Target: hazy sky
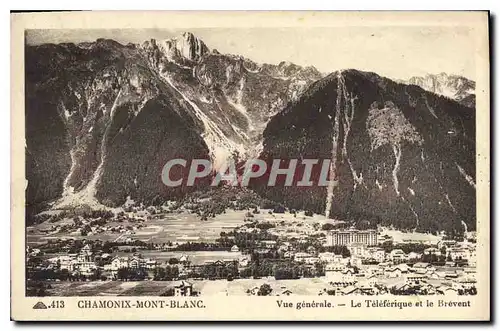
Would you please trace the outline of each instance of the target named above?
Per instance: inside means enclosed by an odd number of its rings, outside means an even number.
[[[27,44],[93,41],[99,38],[110,38],[122,43],[140,43],[149,39],[168,39],[186,31],[190,31],[203,40],[210,49],[216,48],[219,52],[242,55],[259,63],[278,63],[282,61],[289,61],[301,65],[313,65],[321,71],[327,73],[340,69],[352,68],[374,72],[395,79],[407,79],[412,76],[443,72],[461,75],[471,79],[475,79],[475,65],[474,61],[475,43],[470,30],[464,27],[443,26],[439,27],[339,27],[317,28],[238,28],[234,29],[220,28],[202,28],[175,30],[155,29],[121,29],[105,30],[101,29],[87,30],[27,30],[26,38]]]

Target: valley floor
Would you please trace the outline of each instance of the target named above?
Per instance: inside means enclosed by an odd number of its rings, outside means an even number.
[[[76,230],[83,229],[82,224],[66,218],[51,222],[44,222],[28,228],[27,294],[42,296],[171,296],[174,290],[187,286],[202,296],[224,295],[241,296],[262,294],[263,288],[271,291],[269,295],[371,295],[391,293],[401,295],[426,295],[452,293],[475,294],[475,243],[470,241],[443,240],[440,236],[382,228],[371,230],[379,240],[372,244],[356,242],[342,246],[328,244],[327,238],[335,233],[332,228],[343,224],[320,215],[306,216],[304,212],[273,212],[269,210],[231,210],[203,221],[195,214],[183,211],[160,214],[154,213],[148,216],[131,213],[122,219],[113,219],[104,223],[93,223],[86,235]],[[367,233],[349,227],[344,233]],[[83,226],[95,220],[83,220]]]

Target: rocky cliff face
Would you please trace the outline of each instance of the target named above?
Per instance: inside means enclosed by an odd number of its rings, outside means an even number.
[[[141,47],[153,67],[164,81],[178,90],[184,100],[191,104],[198,114],[205,128],[204,138],[211,152],[211,156],[216,166],[221,165],[232,153],[243,159],[256,155],[262,140],[262,133],[269,118],[282,109],[288,102],[297,98],[309,84],[322,77],[320,73],[313,67],[304,68],[290,63],[282,63],[278,65],[260,64],[236,55],[222,55],[216,50],[209,51],[203,42],[189,34],[184,34],[182,38],[187,38],[197,45],[189,48],[200,52],[193,52],[195,61],[184,57],[182,61],[170,55],[172,51],[162,45],[173,43],[169,41],[161,43],[153,40],[144,43]]]
[[[162,41],[151,40],[141,45],[122,45],[114,41],[101,39],[91,43],[26,46],[26,113],[27,199],[28,209],[36,212],[48,202],[57,208],[85,204],[93,206],[122,204],[128,197],[150,202],[185,193],[189,188],[167,189],[160,180],[161,170],[166,161],[173,158],[211,158],[217,166],[229,157],[244,158],[258,153],[263,131],[269,118],[301,94],[310,83],[321,77],[317,70],[284,63],[277,65],[261,65],[239,56],[219,54],[216,50],[211,50],[200,40],[188,32],[176,38]]]
[[[475,228],[475,117],[473,110],[449,99],[426,91],[417,86],[400,84],[372,73],[348,70],[334,73],[315,83],[298,99],[272,118],[264,132],[264,140],[261,158],[269,161],[275,158],[332,159],[331,184],[326,187],[283,187],[283,180],[275,187],[269,187],[262,181],[257,180],[252,183],[253,188],[269,198],[280,201],[293,208],[303,208],[325,213],[331,217],[348,220],[365,219],[406,229],[463,231]],[[295,175],[295,182],[302,177],[303,169],[299,169]]]
[[[422,77],[413,77],[409,79],[407,83],[410,84],[417,85],[428,91],[448,97],[466,106],[474,108],[475,106],[475,82],[461,76],[455,75],[449,75],[445,73],[441,73],[436,75],[429,74]]]

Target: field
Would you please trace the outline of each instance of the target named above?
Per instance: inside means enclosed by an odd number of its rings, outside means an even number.
[[[222,231],[228,232],[240,225],[244,223],[245,211],[227,211],[227,212],[205,221],[202,221],[197,215],[188,213],[168,214],[159,219],[148,220],[144,223],[145,227],[135,231],[135,234],[126,235],[122,233],[113,233],[109,232],[92,235],[84,236],[72,233],[41,233],[56,225],[71,224],[71,220],[64,220],[54,223],[50,223],[46,222],[32,227],[27,227],[27,241],[28,245],[38,244],[46,242],[50,239],[62,239],[66,238],[111,241],[123,241],[128,238],[146,241],[152,240],[156,243],[169,242],[167,241],[178,242],[194,241],[201,242],[214,242]],[[109,222],[106,226],[128,225],[128,223]],[[133,226],[137,224],[129,224]]]
[[[157,220],[150,220],[145,223],[147,227],[140,229],[135,234],[130,236],[133,239],[139,239],[145,241],[152,240],[156,243],[171,241],[178,242],[186,241],[209,242],[213,242],[218,238],[220,233],[224,231],[227,232],[244,223],[244,219],[245,211],[229,211],[224,214],[218,215],[214,218],[202,222],[197,215],[185,213],[174,216],[170,216]]]
[[[340,222],[332,219],[328,219],[323,215],[317,214],[313,214],[313,216],[305,216],[304,212],[302,211],[297,212],[295,216],[291,213],[287,211],[283,213],[274,213],[270,214],[267,210],[261,210],[260,214],[255,215],[255,218],[259,220],[274,222],[283,220],[292,222],[295,221],[300,221],[300,223],[312,225],[315,223],[323,224],[326,223],[337,223]]]
[[[228,232],[244,223],[245,215],[248,211],[242,211],[228,210],[226,213],[218,215],[203,222],[198,215],[186,212],[175,214],[166,214],[158,219],[150,219],[143,223],[144,227],[140,229],[136,230],[134,234],[115,233],[107,232],[85,236],[74,233],[41,233],[56,225],[72,224],[71,220],[66,219],[53,223],[47,222],[32,226],[27,228],[27,241],[28,245],[34,245],[46,242],[50,239],[65,239],[63,238],[98,240],[105,241],[124,241],[128,238],[133,240],[138,239],[146,242],[153,241],[156,243],[173,242],[185,242],[189,241],[204,242],[214,242],[219,236],[221,232]],[[293,222],[303,224],[312,224],[317,223],[322,224],[326,222],[335,223],[335,220],[328,220],[322,215],[305,216],[303,212],[299,212],[296,216],[288,212],[284,213],[277,213],[269,214],[267,210],[261,210],[260,214],[253,215],[255,220],[263,221],[276,222],[285,221],[288,229],[295,228],[299,233],[301,229],[294,225],[288,224]],[[138,225],[135,223],[122,222],[124,223],[110,222],[105,225],[109,227],[115,226]]]
[[[273,290],[272,294],[276,295],[287,289],[291,291],[295,295],[317,295],[319,291],[328,287],[327,281],[323,278],[288,280],[278,280],[267,278],[265,279],[238,279],[233,281],[221,280],[215,280],[191,281],[194,286],[194,290],[201,291],[201,295],[205,296],[224,295],[237,295],[244,296],[248,295],[246,291],[255,287],[259,287],[266,283],[270,285]],[[51,287],[48,291],[50,296],[158,296],[176,283],[173,281],[144,281],[136,282],[132,281],[128,282],[118,281],[96,281],[94,282],[47,282]]]

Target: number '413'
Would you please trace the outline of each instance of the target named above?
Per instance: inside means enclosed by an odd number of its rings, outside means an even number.
[[[65,306],[65,304],[63,300],[55,300],[54,302],[53,300],[49,306],[49,308],[64,308]]]

